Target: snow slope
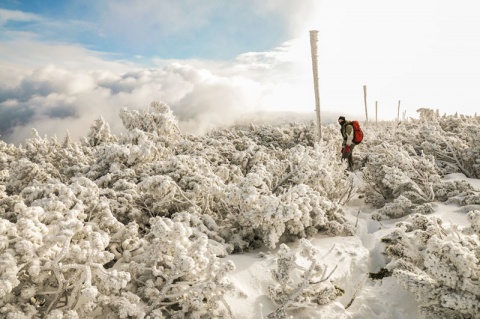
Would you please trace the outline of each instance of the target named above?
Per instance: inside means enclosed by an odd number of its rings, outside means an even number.
[[[421,318],[417,302],[412,294],[401,287],[392,276],[372,280],[370,274],[377,274],[387,263],[382,253],[384,249],[381,238],[393,230],[397,222],[408,219],[408,217],[378,222],[370,218],[373,209],[355,196],[343,206],[349,222],[357,226],[356,236],[342,237],[344,236],[326,237],[318,235],[308,240],[318,249],[319,260],[330,269],[336,269],[330,278],[335,285],[343,290],[344,294],[332,303],[312,309],[302,309],[292,313],[292,318],[351,319],[410,319]],[[230,295],[225,298],[235,318],[240,319],[266,318],[275,308],[267,293],[267,287],[273,283],[271,271],[275,263],[275,251],[267,254],[267,248],[248,253],[228,256],[236,265],[236,270],[229,275],[230,280],[245,294]],[[452,223],[462,226],[468,226],[465,208],[452,204],[436,203],[436,211],[430,215],[441,218],[445,223]],[[467,178],[461,173],[445,175],[445,180],[467,180],[476,190],[480,190],[480,180]],[[360,172],[356,171],[357,185],[362,184]],[[299,245],[297,241],[288,246],[293,249]]]

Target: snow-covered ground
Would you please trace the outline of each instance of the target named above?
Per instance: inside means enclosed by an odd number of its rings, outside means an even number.
[[[0,141],[0,319],[77,319],[81,318],[182,319],[319,318],[334,319],[429,319],[446,318],[475,319],[480,317],[480,265],[480,181],[480,118],[459,116],[442,117],[432,110],[420,109],[421,119],[400,123],[389,122],[365,127],[365,140],[355,148],[356,170],[350,174],[339,153],[341,142],[337,125],[324,126],[322,141],[316,141],[316,126],[309,124],[261,125],[213,131],[204,137],[182,134],[168,105],[154,101],[149,108],[138,111],[124,109],[120,114],[127,133],[115,136],[102,118],[95,120],[86,138],[74,143],[67,134],[62,142],[35,134],[18,147]]]
[[[355,196],[343,206],[349,222],[357,226],[356,236],[343,236],[327,237],[318,235],[308,240],[318,249],[319,260],[330,270],[335,269],[330,278],[335,285],[343,290],[343,295],[334,302],[311,309],[302,309],[292,313],[292,318],[349,319],[412,319],[421,318],[417,302],[412,294],[402,288],[395,278],[388,276],[376,279],[372,278],[386,265],[381,238],[393,230],[396,223],[409,218],[409,216],[380,222],[370,218],[373,209]],[[236,265],[236,270],[228,276],[243,294],[229,295],[225,298],[236,319],[246,319],[265,318],[276,309],[267,293],[268,286],[274,283],[271,272],[275,265],[275,251],[267,252],[267,248],[248,253],[228,256]],[[435,212],[430,215],[442,218],[445,224],[453,223],[465,227],[469,225],[466,217],[467,209],[454,204],[435,203]],[[444,180],[467,180],[476,190],[480,192],[480,180],[467,178],[461,173],[445,175]],[[288,246],[293,250],[299,245],[297,241]],[[360,173],[356,171],[357,184],[361,184]]]

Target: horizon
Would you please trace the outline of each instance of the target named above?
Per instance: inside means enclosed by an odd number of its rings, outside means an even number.
[[[416,110],[420,108],[438,109],[440,113],[472,115],[480,109],[480,96],[477,87],[480,82],[480,46],[476,40],[480,35],[480,5],[472,1],[456,4],[434,1],[391,3],[375,0],[359,3],[345,0],[316,2],[312,0],[296,3],[286,1],[232,1],[227,4],[217,0],[210,0],[203,3],[158,1],[27,1],[8,0],[0,6],[0,138],[15,143],[31,136],[31,129],[35,128],[40,135],[63,136],[68,129],[73,138],[85,135],[93,121],[102,115],[116,133],[122,126],[118,115],[121,108],[142,109],[155,100],[166,102],[186,128],[204,130],[232,122],[243,115],[258,112],[310,112],[315,121],[315,106],[309,37],[309,30],[318,30],[318,61],[321,110],[357,118],[364,117],[363,85],[367,85],[367,97],[369,120],[375,113],[375,102],[379,107],[379,120],[393,120],[397,115],[397,103],[401,100],[401,116],[417,117]]]

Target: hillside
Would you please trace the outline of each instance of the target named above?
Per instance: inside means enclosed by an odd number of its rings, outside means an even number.
[[[79,141],[34,136],[20,146],[0,142],[0,316],[7,318],[238,318],[311,318],[322,314],[324,318],[478,318],[480,239],[480,117],[441,116],[428,109],[419,110],[420,119],[399,123],[364,124],[365,140],[355,150],[356,170],[349,173],[340,158],[341,138],[336,124],[323,126],[323,141],[316,142],[316,126],[310,122],[275,125],[239,125],[235,128],[214,130],[201,136],[182,133],[169,106],[155,101],[147,111],[122,110],[119,114],[127,133],[112,135],[108,123],[101,118],[92,123],[89,133]]]

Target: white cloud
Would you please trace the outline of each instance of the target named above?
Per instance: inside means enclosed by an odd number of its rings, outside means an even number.
[[[193,61],[196,66],[187,63],[171,62],[161,69],[148,70],[139,68],[126,72],[108,70],[109,63],[100,71],[70,69],[52,65],[32,69],[32,72],[22,72],[15,86],[0,91],[0,102],[4,101],[4,107],[9,106],[8,114],[12,125],[3,129],[4,138],[9,129],[8,140],[17,142],[30,135],[31,128],[36,128],[40,134],[63,136],[68,129],[73,138],[87,134],[91,123],[100,115],[109,122],[113,131],[120,132],[123,128],[118,115],[121,108],[145,108],[154,100],[161,100],[170,105],[185,131],[193,133],[202,133],[211,128],[233,123],[238,117],[252,112],[270,110],[287,110],[290,103],[285,95],[291,94],[290,86],[283,83],[265,82],[259,78],[253,79],[249,76],[255,71],[248,69],[243,74],[229,75],[223,63],[210,70],[201,67],[201,61]],[[271,97],[282,90],[284,99]],[[0,81],[8,81],[6,72],[0,72],[4,76]],[[212,61],[204,64],[212,66]]]
[[[22,22],[29,21],[39,21],[43,19],[41,17],[37,15],[16,10],[11,10],[1,9],[0,7],[0,25],[4,25],[9,22],[12,21],[18,21]]]
[[[347,1],[306,2],[296,6],[286,1],[255,2],[257,10],[277,10],[289,18],[292,40],[264,52],[245,52],[232,61],[147,59],[139,56],[135,62],[115,60],[113,56],[89,50],[78,45],[43,43],[29,37],[20,37],[0,46],[0,111],[3,117],[0,124],[0,130],[15,129],[9,139],[17,141],[29,135],[33,126],[42,134],[62,136],[68,128],[73,137],[85,135],[94,119],[100,115],[107,119],[114,131],[123,129],[117,113],[122,107],[137,108],[147,107],[152,100],[160,100],[169,104],[181,121],[184,129],[191,132],[202,132],[215,125],[232,123],[236,117],[252,111],[292,111],[311,112],[313,120],[314,103],[309,36],[308,29],[319,29],[319,64],[321,103],[323,112],[331,111],[363,120],[363,85],[367,84],[370,120],[374,112],[375,101],[379,101],[379,118],[391,119],[396,116],[398,99],[409,116],[415,116],[415,110],[421,107],[439,108],[441,112],[472,114],[477,111],[480,98],[475,92],[480,81],[480,44],[475,40],[479,35],[480,25],[473,10],[429,1],[420,3],[411,1],[388,5],[378,0],[371,0],[364,3],[351,3]],[[148,1],[134,10],[153,20],[156,8],[153,1]],[[184,17],[182,13],[186,8],[182,4],[167,4],[176,7],[163,23]],[[193,24],[200,24],[208,14],[209,7],[204,7]],[[127,10],[126,2],[121,2],[117,9],[126,14]],[[180,21],[175,28],[188,28],[189,21]]]
[[[4,42],[0,46],[0,65],[4,68],[16,69],[16,73],[42,67],[50,64],[69,69],[92,70],[104,69],[118,71],[126,71],[133,66],[127,62],[114,61],[114,56],[99,52],[89,50],[79,45],[74,44],[56,43],[44,43],[35,39],[25,38],[18,38]]]
[[[281,0],[268,0],[264,1],[257,1],[253,4],[257,6],[257,10],[264,11],[275,11],[282,15],[289,29],[291,38],[295,38],[307,31],[311,29],[310,24],[314,25],[318,18],[320,9],[325,2],[326,1],[305,0],[301,1]]]

